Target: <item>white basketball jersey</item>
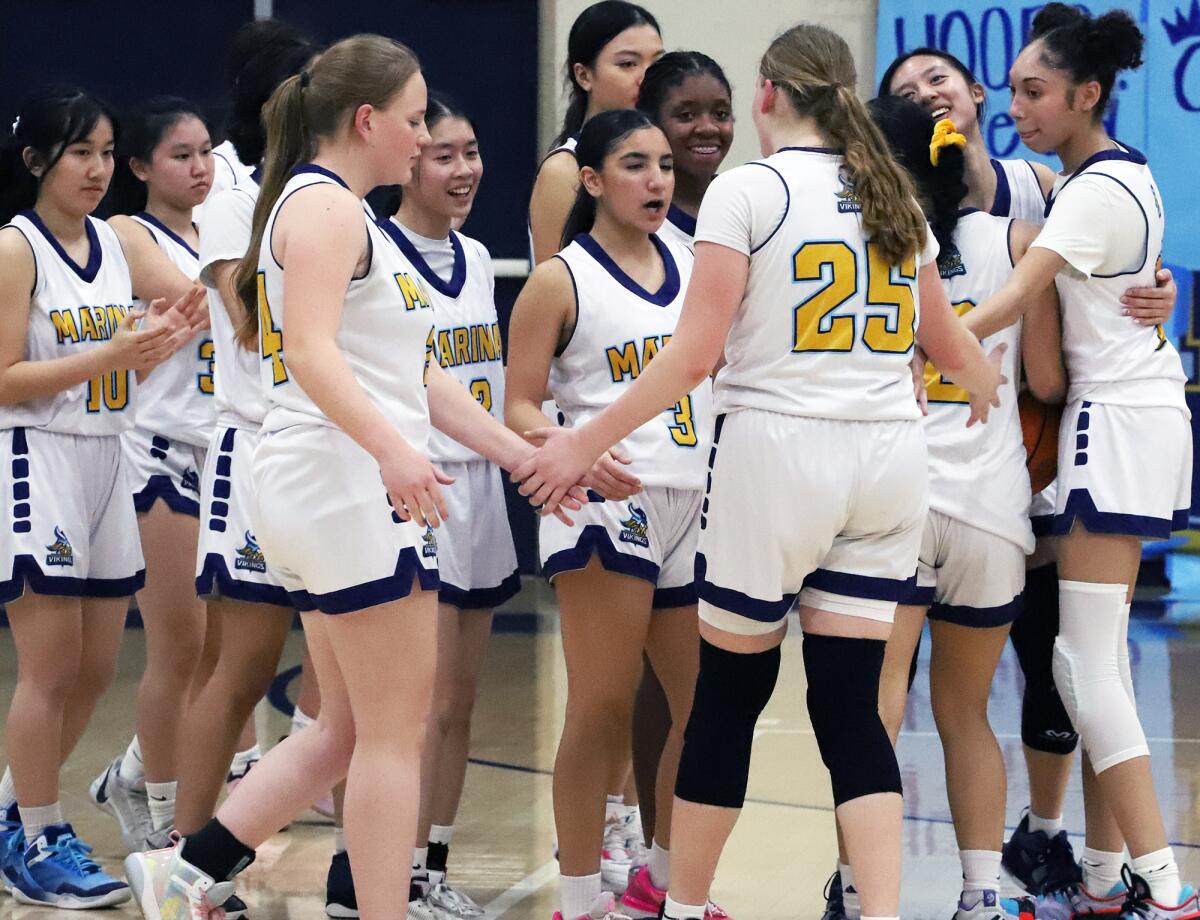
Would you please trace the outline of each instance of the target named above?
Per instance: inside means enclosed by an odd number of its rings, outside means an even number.
[[[215,360],[213,340],[209,331],[204,331],[165,362],[154,368],[141,385],[136,423],[139,427],[171,439],[198,446],[207,446],[216,419],[213,401]],[[174,264],[191,280],[199,276],[199,256],[188,243],[150,214],[144,212],[131,218],[144,226]],[[137,309],[146,309],[148,305],[138,300]]]
[[[551,364],[548,386],[569,427],[582,425],[616,400],[672,335],[677,324],[690,277],[693,257],[690,250],[652,238],[664,262],[665,279],[657,292],[648,292],[626,274],[589,234],[580,235],[556,256],[565,263],[573,279],[577,303],[576,327],[568,344]],[[630,434],[619,446],[633,461],[629,469],[644,485],[702,489],[714,423],[710,382],[706,379],[688,396]]]
[[[1000,406],[990,411],[987,424],[965,427],[970,414],[968,393],[944,379],[932,364],[926,367],[929,408],[925,426],[929,456],[930,481],[929,508],[1011,541],[1031,553],[1035,544],[1028,516],[1031,492],[1017,404],[1017,383],[1020,379],[1021,331],[1020,321],[982,340],[985,353],[1003,343],[1007,345],[1000,369],[1008,381],[999,390]],[[1009,220],[975,210],[960,217],[953,239],[958,254],[943,255],[941,270],[947,296],[961,316],[999,290],[1013,271],[1008,244]]]
[[[1030,161],[1019,159],[997,160],[992,158],[991,163],[996,174],[997,186],[992,208],[990,213],[995,216],[1012,218],[1040,225],[1045,222],[1046,199],[1037,175]]]
[[[414,233],[394,219],[379,222],[380,226],[399,247],[410,264],[418,271],[433,302],[435,333],[433,359],[456,378],[494,417],[502,420],[504,401],[504,370],[501,334],[494,297],[494,278],[490,255],[482,243],[452,231],[448,240],[433,240]],[[428,452],[434,461],[468,462],[484,458],[436,429],[430,433]]]
[[[433,340],[433,303],[419,274],[378,226],[364,201],[363,217],[368,237],[369,264],[365,275],[351,280],[345,294],[336,343],[362,390],[414,450],[425,453],[430,427],[426,388],[427,363]],[[346,186],[339,176],[313,163],[296,168],[270,213],[259,254],[259,320],[260,378],[269,403],[262,430],[275,431],[294,425],[334,425],[290,375],[286,362],[287,318],[285,308],[285,275],[272,253],[271,240],[279,209],[291,196],[319,183]]]
[[[1056,278],[1063,322],[1063,350],[1070,383],[1068,402],[1084,399],[1125,406],[1173,406],[1187,412],[1184,394],[1185,375],[1177,352],[1160,327],[1141,326],[1122,313],[1121,295],[1131,287],[1154,287],[1165,225],[1160,195],[1144,156],[1134,151],[1121,149],[1104,151],[1090,158],[1070,176],[1058,176],[1045,226],[1032,245],[1057,251],[1067,262]],[[1111,215],[1115,221],[1122,212],[1133,215],[1114,238],[1111,227],[1096,229],[1096,220]],[[1098,215],[1093,203],[1108,197],[1113,203]],[[1096,243],[1107,238],[1114,243]],[[1109,251],[1124,246],[1124,252]],[[1104,253],[1096,245],[1106,245]]]
[[[209,200],[204,219],[200,224],[199,279],[206,286],[209,300],[210,328],[217,362],[214,372],[214,400],[217,426],[258,430],[266,412],[267,400],[259,381],[259,361],[256,350],[243,347],[237,339],[235,323],[216,285],[216,280],[211,270],[216,263],[241,259],[246,255],[251,237],[253,214],[259,190],[257,180],[253,176]],[[240,304],[233,304],[233,316],[240,317],[244,311]]]
[[[768,158],[738,167],[716,178],[706,193],[697,222],[696,240],[715,242],[746,254],[750,260],[746,289],[725,343],[726,366],[718,373],[714,389],[718,414],[748,407],[794,415],[851,420],[898,420],[919,418],[909,368],[919,316],[917,267],[937,258],[937,242],[929,232],[924,253],[893,266],[864,237],[859,204],[842,173],[843,157],[835,151],[813,148],[785,148]]]
[[[694,250],[694,238],[696,226],[696,219],[673,204],[669,208],[666,218],[657,233],[660,238],[667,242],[683,246],[690,250]]]
[[[214,175],[211,187],[205,201],[193,209],[193,219],[197,225],[202,225],[204,215],[209,204],[222,192],[246,181],[251,175],[253,168],[242,163],[232,142],[227,140],[212,149]]]
[[[24,360],[43,361],[67,357],[99,347],[111,339],[120,322],[134,306],[128,264],[116,233],[105,223],[86,216],[85,223],[89,246],[89,259],[84,267],[73,261],[33,209],[14,216],[9,225],[23,233],[34,253],[36,277],[30,305]],[[133,426],[137,385],[134,370],[115,370],[46,397],[0,407],[0,428],[29,427],[54,432],[81,435],[115,435]]]

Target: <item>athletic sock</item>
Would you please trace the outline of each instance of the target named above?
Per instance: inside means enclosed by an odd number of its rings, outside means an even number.
[[[1054,818],[1048,818],[1037,815],[1030,809],[1028,813],[1028,828],[1030,832],[1043,832],[1052,838],[1063,830],[1063,819],[1061,814]]]
[[[1168,846],[1158,851],[1152,852],[1131,860],[1131,868],[1133,873],[1143,878],[1150,887],[1152,900],[1165,907],[1174,907],[1179,905],[1182,889],[1179,871],[1172,848]]]
[[[306,727],[314,723],[315,719],[307,715],[298,706],[294,707],[290,731],[289,734],[294,734]]]
[[[412,873],[415,875],[420,874],[424,875],[427,874],[428,846],[423,847],[414,847],[412,858]]]
[[[185,839],[181,853],[182,859],[217,881],[230,880],[254,861],[255,851],[240,842],[218,819],[212,818],[201,830]]]
[[[334,854],[337,855],[346,852],[345,832],[343,827],[334,826]]]
[[[1092,895],[1105,896],[1121,882],[1121,868],[1124,862],[1124,853],[1102,851],[1084,847],[1081,857],[1081,862],[1084,886]]]
[[[663,920],[703,920],[707,905],[701,905],[697,906],[681,904],[675,901],[668,895],[665,901],[664,907]]]
[[[161,783],[145,782],[151,819],[152,829],[157,831],[172,825],[174,820],[177,781],[170,781]]]
[[[843,905],[844,913],[848,920],[861,920],[861,907],[859,895],[855,886],[853,872],[851,865],[839,863],[839,873],[841,877],[843,893]]]
[[[142,791],[145,787],[145,777],[141,750],[138,737],[135,735],[129,745],[121,761],[119,775],[126,785]]]
[[[7,811],[12,805],[16,803],[16,793],[15,786],[10,769],[6,767],[0,782],[0,812]]]
[[[26,842],[30,845],[38,839],[47,827],[65,823],[60,802],[55,802],[49,805],[34,807],[19,806],[19,812],[25,835]]]
[[[596,873],[591,875],[576,877],[561,875],[559,884],[562,915],[565,920],[573,920],[588,915],[594,903],[601,893],[601,873]]]
[[[454,830],[453,826],[432,825],[430,829],[427,864],[431,884],[435,886],[441,883],[444,879],[447,872],[449,847]]]
[[[243,778],[249,771],[261,758],[261,750],[257,743],[251,747],[234,755],[229,768],[229,776],[235,779]]]
[[[607,804],[612,805],[624,805],[624,794],[618,795],[608,794],[606,797]]]
[[[1000,851],[977,850],[960,850],[959,852],[963,875],[963,894],[987,891],[998,891],[1001,860],[1002,855]]]
[[[653,886],[660,890],[667,890],[669,882],[669,850],[662,848],[655,838],[652,843],[649,855],[648,865],[650,880]]]

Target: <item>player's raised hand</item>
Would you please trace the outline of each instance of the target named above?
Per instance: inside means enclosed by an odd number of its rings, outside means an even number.
[[[162,323],[150,328],[139,328],[138,324],[147,314],[139,311],[131,311],[123,317],[108,344],[112,354],[113,368],[117,370],[133,370],[140,373],[148,371],[174,354],[177,348],[173,340],[174,331],[169,324]]]
[[[189,328],[192,335],[209,327],[209,315],[206,289],[200,285],[194,285],[173,304],[168,305],[164,298],[154,299],[147,312],[149,317],[170,317],[173,325],[181,322]]]

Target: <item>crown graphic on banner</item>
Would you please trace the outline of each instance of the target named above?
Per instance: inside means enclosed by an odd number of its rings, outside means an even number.
[[[1175,12],[1175,21],[1171,22],[1165,19],[1161,21],[1173,46],[1188,38],[1200,36],[1200,0],[1192,0],[1189,11],[1186,17],[1178,7]]]

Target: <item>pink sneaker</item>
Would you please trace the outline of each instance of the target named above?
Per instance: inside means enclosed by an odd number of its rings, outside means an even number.
[[[621,909],[625,911],[635,920],[642,920],[642,918],[657,918],[667,895],[666,890],[656,888],[653,884],[648,866],[643,865],[637,868],[630,876],[628,885],[619,902]]]
[[[604,893],[594,902],[588,913],[576,918],[569,918],[569,920],[633,920],[626,914],[618,911],[615,901],[611,894]],[[553,920],[567,920],[560,911],[556,911],[553,916]]]
[[[705,920],[731,920],[728,914],[718,905],[711,901],[707,901],[705,916]]]

